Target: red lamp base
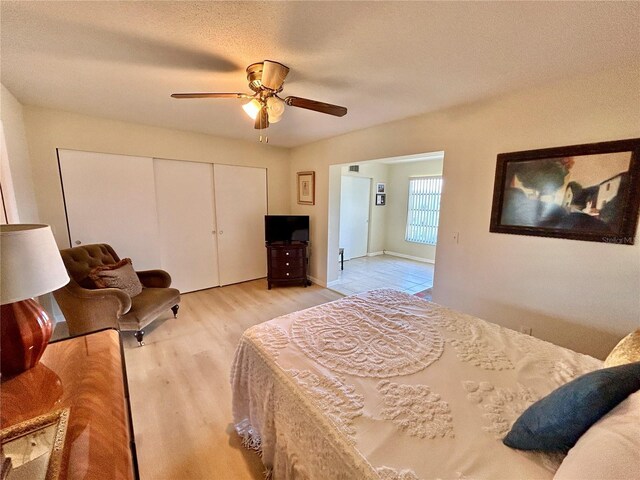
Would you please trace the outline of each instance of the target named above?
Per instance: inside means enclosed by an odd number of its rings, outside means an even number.
[[[1,306],[0,317],[0,370],[3,378],[21,373],[35,366],[40,359],[52,335],[52,324],[48,315],[40,305],[32,298]]]

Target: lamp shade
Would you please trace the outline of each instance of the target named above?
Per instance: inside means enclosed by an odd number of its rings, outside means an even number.
[[[279,122],[284,112],[285,106],[285,102],[279,98],[274,96],[275,97],[269,97],[266,102],[268,110],[268,118],[270,123],[275,123]]]
[[[262,104],[258,100],[254,98],[249,102],[243,105],[242,107],[247,115],[254,120],[255,120],[258,114],[262,108]]]
[[[70,281],[51,230],[50,226],[38,224],[13,224],[0,226],[0,303],[3,305],[39,296],[57,289],[65,285]]]

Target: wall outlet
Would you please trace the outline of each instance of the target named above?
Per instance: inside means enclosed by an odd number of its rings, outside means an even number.
[[[459,232],[454,232],[453,235],[453,240],[457,245],[459,242]]]
[[[520,326],[520,333],[521,333],[532,336],[532,328],[527,326]]]

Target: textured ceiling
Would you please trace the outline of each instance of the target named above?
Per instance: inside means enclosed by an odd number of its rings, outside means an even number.
[[[13,2],[4,0],[0,3],[1,81],[22,103],[147,124],[256,141],[258,135],[241,109],[241,100],[176,100],[169,97],[172,92],[207,91],[248,91],[244,70],[248,64],[265,59],[280,61],[292,68],[283,93],[346,106],[350,111],[343,119],[288,107],[281,122],[268,129],[271,144],[293,146],[453,105],[465,103],[567,76],[640,62],[640,2],[492,2],[246,2]]]

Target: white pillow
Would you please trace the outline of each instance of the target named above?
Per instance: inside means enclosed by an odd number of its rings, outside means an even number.
[[[574,447],[570,449],[566,457],[554,476],[554,480],[637,480],[640,470],[640,390],[631,395],[593,425],[582,435]]]

